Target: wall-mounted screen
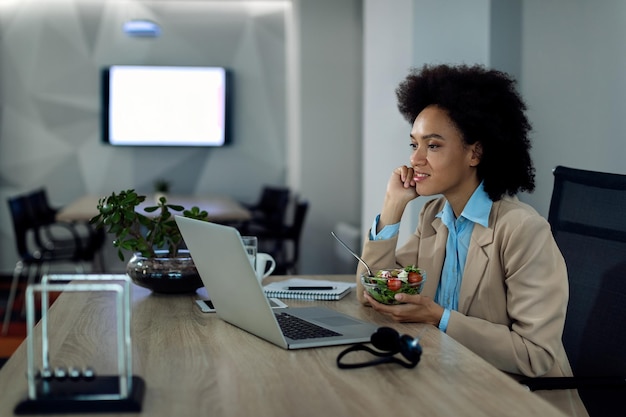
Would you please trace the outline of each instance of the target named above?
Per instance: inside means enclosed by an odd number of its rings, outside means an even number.
[[[166,66],[146,66],[114,65],[103,70],[102,86],[103,96],[103,141],[112,145],[127,146],[171,146],[214,147],[223,146],[230,142],[231,73],[222,67]]]

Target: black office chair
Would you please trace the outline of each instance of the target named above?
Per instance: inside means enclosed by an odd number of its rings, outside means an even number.
[[[286,214],[290,199],[290,188],[280,187],[265,186],[257,203],[252,205],[243,204],[251,213],[252,218],[240,227],[241,234],[250,234],[249,229],[253,229],[257,227],[269,228],[276,227],[280,227],[284,225]]]
[[[42,249],[48,249],[75,248],[75,236],[80,238],[79,258],[94,265],[98,264],[98,270],[104,271],[104,263],[102,251],[106,237],[104,229],[96,229],[88,222],[60,222],[55,219],[58,209],[51,206],[45,188],[40,188],[26,195],[35,227],[35,243]]]
[[[626,317],[626,175],[622,175],[588,171],[557,166],[554,170],[554,186],[548,218],[555,239],[566,261],[569,277],[570,295],[563,337],[563,342],[575,376],[570,378],[532,378],[520,381],[532,390],[578,388],[581,397],[591,417],[626,416],[626,328],[623,321]]]
[[[35,280],[46,274],[51,263],[68,263],[74,265],[76,272],[82,272],[84,268],[80,250],[81,244],[80,237],[73,233],[72,229],[66,229],[71,236],[64,240],[64,244],[56,247],[50,245],[42,246],[36,244],[38,229],[36,215],[29,202],[29,197],[25,195],[8,198],[8,203],[12,218],[16,247],[19,258],[14,268],[10,291],[6,306],[2,328],[2,335],[7,334],[13,308],[20,279],[26,274],[27,284],[31,284]],[[68,244],[73,241],[72,245]]]
[[[284,225],[279,228],[257,228],[251,230],[252,234],[258,237],[259,241],[259,247],[261,251],[266,251],[272,255],[276,261],[275,275],[297,274],[298,270],[300,254],[301,238],[309,206],[309,202],[305,200],[297,201],[294,211],[292,222]]]

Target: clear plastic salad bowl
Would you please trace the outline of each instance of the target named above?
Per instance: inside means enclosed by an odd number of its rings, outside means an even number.
[[[375,276],[370,276],[366,273],[361,274],[361,281],[364,287],[371,296],[380,303],[389,305],[400,304],[394,297],[396,293],[418,294],[422,291],[426,278],[426,273],[422,269],[412,266],[408,266],[404,268],[395,268],[383,269],[376,271]]]

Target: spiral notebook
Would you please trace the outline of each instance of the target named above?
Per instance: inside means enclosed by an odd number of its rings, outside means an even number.
[[[291,278],[286,280],[265,285],[263,288],[267,296],[273,298],[315,300],[338,300],[346,296],[356,285],[355,283],[295,278]]]

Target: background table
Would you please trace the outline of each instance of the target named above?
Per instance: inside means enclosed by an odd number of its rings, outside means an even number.
[[[191,196],[167,195],[167,203],[180,205],[185,207],[185,209],[190,209],[195,206],[207,211],[209,220],[216,222],[241,222],[249,220],[251,216],[250,211],[229,196],[221,195]],[[98,214],[97,205],[100,197],[91,195],[87,195],[77,199],[60,210],[55,218],[59,221],[87,221]],[[148,195],[145,201],[137,207],[138,210],[147,207],[156,205],[154,196]],[[143,214],[150,215],[150,214],[143,212]]]
[[[341,301],[318,302],[285,300],[290,306],[324,305],[382,325],[392,326],[402,333],[421,334],[422,359],[416,368],[408,369],[392,364],[349,370],[338,369],[335,359],[344,346],[288,351],[282,349],[220,320],[215,314],[201,313],[194,302],[204,290],[192,295],[157,295],[139,287],[132,286],[132,332],[134,372],[146,381],[142,415],[151,416],[326,416],[521,416],[563,416],[559,411],[432,326],[392,323],[371,309],[359,305],[353,292]],[[92,365],[101,374],[116,367],[114,351],[113,298],[108,294],[84,293],[63,293],[50,309],[51,365]],[[26,394],[26,351],[24,343],[0,371],[0,416],[11,415],[14,407]],[[321,279],[353,280],[351,276],[320,276]]]

